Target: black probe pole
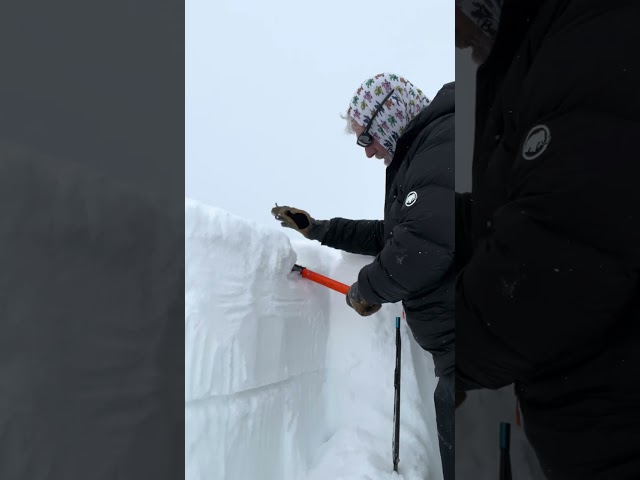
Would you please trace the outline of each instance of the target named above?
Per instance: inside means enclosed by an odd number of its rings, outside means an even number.
[[[395,390],[394,405],[394,424],[393,447],[393,461],[394,471],[398,472],[399,454],[400,415],[400,397],[401,367],[401,348],[400,325],[400,317],[396,317],[396,362],[394,376],[394,386]]]
[[[510,460],[510,424],[505,422],[501,422],[500,427],[500,463],[499,480],[512,480],[512,476]]]

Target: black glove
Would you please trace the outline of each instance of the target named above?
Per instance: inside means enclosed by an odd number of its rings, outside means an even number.
[[[271,208],[271,213],[277,220],[281,221],[281,225],[287,228],[291,228],[299,232],[308,239],[322,241],[329,227],[329,221],[317,220],[313,219],[306,211],[287,206],[278,206]]]
[[[381,305],[377,304],[369,304],[361,295],[359,291],[357,281],[350,288],[346,295],[346,299],[347,305],[354,309],[359,315],[363,316],[367,316],[371,315],[381,309]]]

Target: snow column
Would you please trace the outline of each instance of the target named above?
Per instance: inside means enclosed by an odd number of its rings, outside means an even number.
[[[189,480],[232,479],[282,479],[299,477],[309,463],[314,452],[323,441],[324,409],[322,394],[328,333],[328,297],[326,292],[307,295],[301,290],[309,287],[301,277],[289,273],[297,258],[287,237],[274,229],[260,227],[218,209],[187,199],[185,207],[185,256],[186,266],[185,293],[185,434],[186,476]]]

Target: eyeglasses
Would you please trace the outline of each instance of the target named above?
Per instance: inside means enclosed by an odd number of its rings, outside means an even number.
[[[373,143],[373,136],[369,132],[375,118],[382,108],[389,97],[393,94],[395,90],[393,88],[378,106],[363,132],[357,137],[357,145],[363,147],[367,147]]]

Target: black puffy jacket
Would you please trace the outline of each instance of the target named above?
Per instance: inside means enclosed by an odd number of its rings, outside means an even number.
[[[455,239],[454,183],[455,93],[454,83],[450,83],[443,86],[433,100],[410,124],[405,132],[398,140],[393,160],[386,170],[386,189],[384,221],[331,219],[328,231],[321,244],[354,253],[375,256],[375,260],[360,271],[358,278],[359,291],[369,303],[378,304],[403,301],[408,324],[418,343],[433,355],[436,375],[444,375],[453,371],[455,363],[454,259]]]
[[[549,479],[627,480],[640,478],[640,172],[640,160],[636,149],[640,136],[640,58],[631,47],[640,45],[640,1],[506,0],[493,52],[477,73],[476,131],[471,195],[458,196],[458,253],[466,255],[456,289],[456,317],[459,348],[456,365],[458,389],[497,388],[514,383],[523,413],[525,430]]]

